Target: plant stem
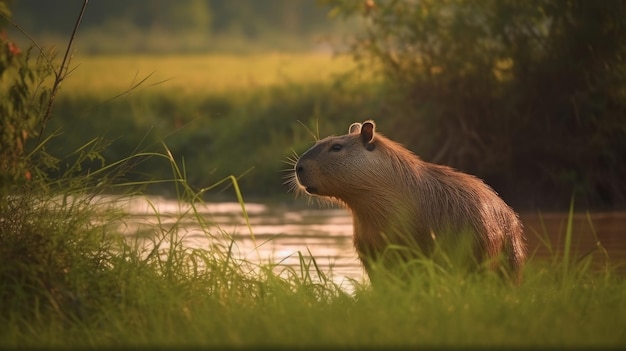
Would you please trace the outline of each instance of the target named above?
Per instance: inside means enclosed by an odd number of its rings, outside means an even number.
[[[38,144],[44,132],[47,122],[51,117],[52,110],[55,98],[61,83],[64,79],[66,77],[71,59],[70,52],[75,37],[87,6],[88,0],[84,0],[81,10],[74,26],[61,64],[58,71],[55,74],[55,80],[52,87],[45,114],[43,115],[43,119],[38,138]]]

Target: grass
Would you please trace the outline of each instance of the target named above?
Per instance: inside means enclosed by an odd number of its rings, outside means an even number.
[[[95,136],[101,136],[113,142],[103,155],[109,163],[121,160],[138,151],[155,151],[160,149],[161,141],[165,141],[175,157],[187,160],[189,184],[199,189],[231,175],[247,175],[239,180],[243,192],[254,197],[288,197],[287,188],[283,186],[281,170],[285,168],[284,160],[296,151],[303,152],[312,144],[313,138],[304,126],[325,135],[345,130],[353,121],[371,118],[384,91],[364,83],[368,80],[349,75],[354,65],[347,57],[335,58],[328,54],[270,54],[240,56],[230,55],[126,56],[75,56],[72,62],[70,77],[63,81],[47,131],[63,133],[63,138],[53,140],[47,147],[54,153],[60,155],[69,154]],[[136,166],[132,180],[141,181],[154,177],[168,177],[170,169],[162,164],[145,161]],[[169,191],[154,184],[151,190],[155,192]]]
[[[344,56],[335,57],[327,53],[265,53],[244,55],[215,54],[195,55],[130,55],[92,56],[76,57],[73,62],[76,68],[74,74],[64,85],[65,93],[71,96],[86,94],[102,97],[113,96],[125,91],[145,79],[145,83],[137,90],[146,90],[162,92],[179,96],[205,96],[226,93],[238,93],[277,85],[328,82],[334,75],[344,73],[354,67],[353,61]]]
[[[236,243],[196,210],[203,190],[195,192],[186,180],[183,163],[176,160],[167,148],[155,157],[171,167],[173,176],[168,181],[186,209],[169,222],[155,209],[155,222],[136,233],[122,234],[120,228],[128,217],[106,197],[94,196],[94,187],[86,186],[96,179],[130,189],[140,184],[119,185],[108,178],[115,175],[116,165],[105,166],[97,175],[69,172],[66,176],[71,182],[60,181],[47,192],[33,191],[3,200],[0,216],[0,274],[1,278],[0,348],[42,347],[65,348],[140,347],[212,347],[216,348],[301,347],[547,347],[619,347],[626,343],[623,326],[626,322],[626,281],[609,267],[599,270],[591,270],[589,264],[573,264],[567,237],[558,260],[530,260],[522,286],[513,287],[490,275],[461,275],[440,269],[431,262],[423,261],[432,268],[417,272],[408,283],[385,278],[374,290],[366,283],[354,282],[354,292],[346,292],[327,278],[332,272],[322,272],[314,259],[302,254],[300,267],[285,267],[272,262],[259,263],[238,258]],[[189,221],[196,223],[211,245],[201,249],[185,247],[183,240]],[[245,209],[244,197],[237,191],[241,207]],[[566,236],[571,238],[572,226],[567,226]],[[118,199],[138,194],[128,191]]]

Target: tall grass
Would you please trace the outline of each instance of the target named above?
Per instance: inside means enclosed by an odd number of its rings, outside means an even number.
[[[162,346],[259,347],[402,347],[406,346],[445,347],[621,346],[626,342],[623,331],[626,303],[624,280],[608,268],[598,271],[565,259],[565,255],[554,261],[530,260],[523,284],[515,288],[488,274],[460,274],[444,269],[417,271],[409,282],[383,276],[374,289],[366,283],[353,282],[354,292],[347,292],[327,278],[332,272],[324,272],[314,259],[300,252],[300,267],[285,267],[273,262],[258,262],[242,259],[237,254],[236,243],[217,227],[199,209],[203,203],[200,194],[192,190],[185,178],[185,165],[166,148],[157,157],[171,166],[174,176],[163,180],[179,190],[181,209],[175,216],[162,214],[154,207],[154,222],[134,231],[123,226],[130,215],[121,211],[119,205],[128,196],[142,196],[133,190],[142,184],[107,182],[126,188],[127,193],[113,198],[94,195],[90,177],[73,175],[72,186],[60,192],[26,194],[19,197],[0,216],[2,303],[0,342],[1,347],[153,347]],[[192,248],[184,243],[191,220],[210,243],[204,248]],[[99,174],[115,176],[116,164]],[[245,203],[241,194],[233,194],[244,209]],[[562,249],[568,253],[568,240]]]

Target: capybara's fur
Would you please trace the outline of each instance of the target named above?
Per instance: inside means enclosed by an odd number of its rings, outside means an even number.
[[[295,166],[294,185],[310,194],[338,201],[348,207],[352,211],[354,231],[353,236],[355,248],[368,274],[372,278],[371,260],[380,257],[388,247],[417,246],[426,255],[431,254],[440,243],[447,243],[447,248],[454,247],[456,243],[470,243],[461,250],[476,263],[483,264],[507,274],[514,282],[519,282],[526,254],[522,225],[516,213],[488,186],[480,179],[445,166],[426,162],[399,144],[376,132],[374,121],[351,124],[348,134],[328,137],[319,141],[299,158]],[[451,249],[448,254],[452,255],[460,253]]]

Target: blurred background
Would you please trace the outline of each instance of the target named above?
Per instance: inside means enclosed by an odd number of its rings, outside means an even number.
[[[276,0],[264,1],[242,0],[188,0],[178,1],[156,0],[111,1],[91,0],[85,13],[78,38],[76,49],[81,55],[92,54],[131,53],[170,54],[219,52],[246,53],[262,51],[299,51],[330,50],[325,39],[356,27],[348,23],[334,20],[328,17],[329,8],[314,0]],[[75,23],[82,1],[67,1],[61,6],[57,3],[41,0],[27,0],[11,2],[14,20],[41,42],[64,45]]]
[[[615,0],[444,1],[432,0],[366,1],[329,0],[150,0],[89,0],[73,46],[69,76],[63,82],[44,133],[55,136],[45,147],[52,154],[71,159],[79,147],[97,136],[106,138],[103,158],[84,163],[83,172],[128,157],[134,153],[168,149],[185,170],[188,182],[199,189],[209,187],[230,174],[238,177],[245,199],[294,201],[284,178],[292,167],[289,161],[312,145],[316,137],[345,133],[350,123],[374,118],[381,132],[407,146],[426,161],[446,164],[481,177],[517,209],[566,209],[574,196],[577,207],[588,209],[618,209],[626,206],[626,2]],[[2,1],[4,48],[18,48],[22,55],[37,56],[39,46],[59,63],[78,17],[83,1]],[[144,157],[123,174],[126,181],[171,179],[171,165],[157,158]],[[232,188],[219,186],[205,194],[209,201],[233,197]],[[170,185],[161,183],[148,186],[148,192],[174,196]],[[37,135],[37,127],[27,135]]]

